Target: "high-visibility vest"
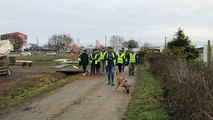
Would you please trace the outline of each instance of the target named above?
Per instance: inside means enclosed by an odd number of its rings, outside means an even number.
[[[81,54],[83,53],[79,53],[78,57],[78,61],[81,61]]]
[[[120,54],[122,55],[118,54],[117,57],[117,63],[122,63],[123,65],[123,62],[124,54]]]
[[[99,55],[100,53],[99,61],[104,60],[105,52],[100,52]]]
[[[122,54],[124,57],[125,60],[126,58],[126,54],[125,50]]]
[[[114,66],[116,64],[116,60],[117,59],[113,60]],[[114,52],[113,51],[112,53],[113,59],[115,56]],[[108,55],[108,51],[106,54],[107,58],[110,57]],[[108,60],[106,60],[106,67],[108,64]]]
[[[97,56],[97,53],[94,58],[92,54],[92,52],[90,55],[90,58],[93,58],[91,59],[90,60],[90,65],[92,63],[93,59],[97,59],[96,58]],[[95,60],[95,65],[96,63],[97,65],[97,60]]]
[[[136,53],[130,53],[129,52],[130,58],[129,62],[132,63],[136,63],[136,61],[135,56],[136,58]]]
[[[96,54],[95,57],[96,61],[95,59],[95,64],[96,64],[101,61],[98,59],[97,58],[99,54]],[[99,58],[100,58],[100,57],[99,56]]]

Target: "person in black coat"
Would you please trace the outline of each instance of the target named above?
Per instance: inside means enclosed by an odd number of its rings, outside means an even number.
[[[83,50],[85,51],[81,54],[81,64],[83,68],[84,73],[83,74],[84,77],[86,74],[87,65],[89,64],[89,57],[87,53],[87,50]]]

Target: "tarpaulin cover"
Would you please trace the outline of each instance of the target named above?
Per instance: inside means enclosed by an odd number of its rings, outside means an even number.
[[[14,50],[13,49],[12,45],[9,40],[1,40],[0,43],[0,57],[8,55],[10,52],[10,51]]]

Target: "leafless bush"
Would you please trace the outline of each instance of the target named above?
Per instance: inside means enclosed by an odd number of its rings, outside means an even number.
[[[213,68],[206,67],[199,64],[193,63],[177,57],[166,57],[162,55],[153,55],[148,57],[144,63],[148,62],[150,71],[159,79],[163,81],[164,85],[164,91],[165,103],[169,112],[173,119],[188,120],[213,120]]]

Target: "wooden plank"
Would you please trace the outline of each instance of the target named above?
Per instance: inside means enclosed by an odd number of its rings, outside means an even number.
[[[52,67],[54,68],[58,68],[56,69],[60,68],[64,68],[68,66],[70,66],[70,64],[62,64],[60,65]]]
[[[16,60],[17,63],[32,63],[32,61],[22,60]]]
[[[63,64],[78,64],[80,62],[76,61],[66,61],[62,62],[59,63]]]
[[[4,66],[6,67],[0,67],[0,69],[6,69],[8,67]]]
[[[7,69],[0,69],[0,72],[3,72],[9,70]]]
[[[0,62],[6,62],[6,60],[0,60]]]
[[[9,73],[5,72],[0,72],[0,75],[7,75]]]

